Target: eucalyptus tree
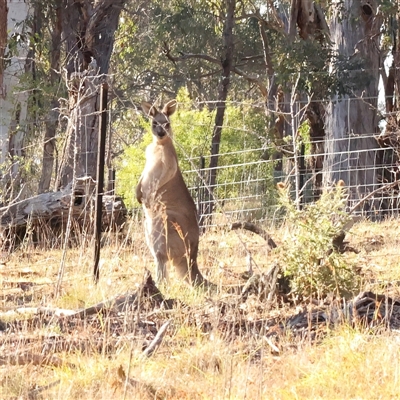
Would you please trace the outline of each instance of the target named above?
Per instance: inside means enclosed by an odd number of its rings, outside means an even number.
[[[66,132],[60,136],[65,142],[55,187],[65,186],[72,182],[73,176],[86,176],[92,178],[87,181],[92,183],[96,175],[97,144],[99,120],[99,92],[101,83],[106,81],[114,40],[114,33],[118,26],[120,13],[124,5],[124,0],[77,1],[71,0],[32,0],[28,2],[1,2],[2,11],[9,9],[9,31],[16,34],[7,37],[7,46],[4,46],[3,29],[0,33],[0,46],[2,87],[8,87],[7,96],[2,95],[0,99],[2,106],[2,161],[11,160],[10,174],[15,176],[19,165],[23,163],[36,166],[39,156],[37,149],[41,147],[43,151],[38,192],[48,191],[55,171],[57,137],[59,120],[68,121],[62,128]],[[44,132],[44,140],[41,146],[37,145],[37,134]],[[32,122],[29,137],[25,119]],[[3,19],[7,17],[7,13],[1,13]],[[17,83],[19,90],[13,93]],[[27,148],[21,151],[23,143]],[[4,68],[8,69],[4,75]],[[18,15],[17,10],[22,10]]]
[[[373,135],[379,132],[378,93],[378,88],[382,58],[380,47],[383,17],[378,8],[378,1],[361,1],[347,0],[341,3],[332,5],[332,17],[330,23],[330,27],[333,49],[338,53],[338,60],[351,60],[352,68],[348,69],[348,82],[342,81],[345,91],[345,95],[334,94],[327,108],[326,130],[327,134],[327,150],[328,154],[325,166],[329,173],[331,182],[341,179],[350,187],[350,197],[356,200],[369,191],[376,189],[377,182],[374,167],[377,156],[377,143]]]
[[[225,108],[229,93],[233,90],[235,99],[240,100],[247,96],[243,88],[249,89],[249,83],[241,79],[232,82],[232,70],[237,63],[253,67],[262,57],[254,55],[255,44],[247,33],[252,32],[252,37],[257,30],[257,25],[253,23],[236,26],[236,20],[239,9],[235,0],[223,0],[211,3],[206,1],[194,2],[183,0],[171,3],[147,3],[146,13],[140,13],[136,26],[140,40],[139,49],[135,48],[135,63],[140,65],[142,73],[135,72],[142,93],[147,90],[147,97],[154,102],[158,94],[154,89],[162,87],[161,95],[175,96],[180,86],[186,86],[191,96],[211,109],[217,109],[210,147],[211,158],[208,167],[209,173],[205,182],[210,192],[205,196],[209,197],[208,208],[199,212],[210,214],[213,208],[212,192],[216,182],[219,150],[224,122]],[[116,53],[126,57],[123,49]],[[239,50],[235,53],[235,45]],[[262,47],[258,43],[259,51]]]
[[[109,65],[114,42],[114,34],[117,28],[121,11],[126,0],[118,0],[84,1],[64,0],[62,20],[62,37],[65,44],[65,68],[69,94],[67,106],[68,117],[67,138],[58,177],[57,185],[63,187],[72,182],[74,176],[86,176],[92,179],[96,177],[96,167],[98,143],[100,90],[101,83],[105,81],[109,69]]]
[[[265,75],[254,79],[265,100],[267,114],[272,117],[270,128],[278,148],[284,152],[286,147],[292,155],[294,150],[282,139],[288,135],[299,138],[298,128],[303,122],[307,123],[312,146],[313,164],[317,186],[322,184],[322,169],[327,181],[332,182],[342,178],[350,188],[350,196],[355,201],[377,187],[379,177],[374,171],[374,165],[382,156],[372,135],[379,132],[378,89],[379,80],[382,73],[387,93],[391,96],[387,106],[389,111],[396,102],[393,98],[396,67],[390,69],[387,79],[384,75],[383,63],[387,50],[387,40],[381,40],[385,27],[391,25],[395,32],[399,21],[393,22],[393,15],[398,15],[398,5],[388,1],[372,1],[356,0],[325,2],[313,2],[309,0],[292,0],[289,2],[281,1],[261,7],[254,4],[252,16],[258,19],[260,26],[260,37],[264,47]],[[303,114],[293,106],[300,99],[306,103]],[[396,35],[394,33],[392,49],[394,64],[396,59]],[[249,80],[254,78],[245,71],[241,75]],[[293,115],[299,116],[300,122],[295,126]],[[271,45],[271,36],[276,40]]]
[[[41,105],[46,104],[45,110],[43,114],[44,118],[45,129],[43,141],[43,150],[40,179],[38,186],[38,193],[43,193],[50,189],[51,181],[55,173],[56,139],[59,117],[60,117],[59,108],[60,107],[59,98],[66,95],[61,77],[61,64],[64,58],[61,58],[62,44],[62,0],[51,0],[53,1],[36,2],[35,11],[35,35],[41,34],[41,41],[47,43],[40,46],[37,43],[36,50],[40,52],[43,47],[47,50],[48,69],[44,72],[41,68],[41,74],[36,74],[36,80],[40,82],[42,89],[47,88],[47,91],[42,91]],[[48,38],[42,32],[45,20],[49,30]]]
[[[10,201],[21,189],[21,173],[24,155],[24,141],[27,128],[28,94],[23,88],[24,73],[29,49],[29,25],[25,22],[32,13],[28,2],[12,2],[1,0],[0,5],[0,108],[1,112],[0,119],[0,155],[2,191],[1,195],[2,201]]]
[[[7,0],[0,0],[0,86],[2,89],[3,85],[4,79],[5,59],[4,59],[7,43],[8,36],[7,31],[7,17],[8,13]],[[3,93],[0,94],[3,95]]]
[[[382,163],[379,179],[383,182],[391,185],[383,195],[382,203],[383,207],[391,208],[395,210],[399,209],[400,202],[395,194],[399,192],[399,185],[395,183],[400,180],[400,171],[392,166],[400,163],[400,143],[399,139],[400,123],[400,110],[399,110],[400,98],[400,1],[390,1],[388,0],[381,3],[380,8],[384,21],[382,28],[381,52],[382,58],[386,61],[380,71],[384,90],[385,102],[381,117],[385,123],[384,128],[378,137],[378,142],[384,150],[382,151],[378,161]]]

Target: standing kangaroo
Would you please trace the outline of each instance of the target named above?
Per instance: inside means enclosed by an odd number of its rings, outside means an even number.
[[[156,278],[157,282],[167,279],[166,263],[170,262],[174,267],[179,277],[189,283],[196,286],[207,283],[200,272],[197,263],[197,258],[199,238],[199,230],[196,207],[184,181],[178,164],[178,160],[172,137],[170,122],[170,116],[175,112],[177,104],[175,100],[170,100],[160,112],[154,105],[144,102],[142,104],[142,108],[145,114],[151,118],[152,126],[153,142],[146,148],[146,161],[145,166],[136,189],[136,198],[143,206],[145,217],[145,229],[146,241],[156,262]]]

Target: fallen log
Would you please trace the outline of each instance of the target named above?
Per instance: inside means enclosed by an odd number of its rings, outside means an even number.
[[[10,318],[13,314],[17,315],[26,314],[39,315],[43,317],[51,317],[61,318],[65,320],[74,319],[82,319],[100,313],[105,313],[110,311],[123,312],[128,308],[132,308],[136,309],[142,302],[147,300],[152,302],[154,306],[161,306],[163,303],[167,308],[171,306],[171,300],[166,300],[157,287],[149,271],[146,270],[143,282],[138,289],[134,292],[123,294],[117,296],[98,303],[89,307],[76,310],[45,307],[20,307],[9,310],[5,313],[0,313],[0,316]]]
[[[12,249],[29,235],[35,244],[55,246],[61,244],[69,216],[72,218],[72,236],[80,237],[83,232],[90,232],[93,219],[95,197],[81,184],[72,190],[71,186],[56,192],[48,192],[23,200],[13,202],[6,206],[0,207],[0,245],[2,249]],[[102,208],[103,212],[102,223],[102,231],[113,230],[119,231],[126,220],[127,210],[121,197],[104,194]]]
[[[254,224],[249,222],[237,222],[231,224],[231,229],[233,230],[240,229],[244,229],[252,232],[261,236],[267,243],[270,249],[273,249],[277,247],[276,243],[274,241],[270,235],[266,231]]]
[[[34,365],[41,366],[43,365],[57,367],[59,368],[66,365],[72,368],[76,366],[70,363],[65,363],[62,359],[57,356],[53,354],[38,354],[30,352],[25,352],[27,353],[16,355],[10,355],[7,357],[0,357],[0,366],[9,365]]]
[[[124,311],[129,307],[137,308],[140,302],[146,299],[151,301],[155,305],[159,306],[165,301],[163,296],[157,287],[149,271],[146,270],[145,276],[143,282],[137,291],[118,296],[112,299],[109,299],[87,308],[80,310],[73,314],[66,316],[66,318],[82,318],[112,309],[116,311]]]

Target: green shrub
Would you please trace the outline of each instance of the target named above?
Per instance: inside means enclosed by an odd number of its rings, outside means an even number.
[[[348,296],[358,289],[360,280],[352,266],[347,263],[343,254],[339,253],[333,244],[333,239],[339,236],[344,230],[346,225],[350,222],[351,218],[345,210],[347,199],[346,190],[340,183],[329,190],[325,190],[318,201],[307,205],[301,211],[289,196],[289,188],[283,185],[278,187],[280,202],[286,212],[286,219],[289,233],[282,247],[282,257],[284,274],[289,277],[292,294],[302,299],[310,297],[321,299],[330,294],[341,296]]]

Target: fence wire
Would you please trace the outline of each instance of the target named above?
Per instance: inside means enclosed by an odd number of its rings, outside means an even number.
[[[381,133],[356,134],[345,132],[338,138],[327,137],[310,141],[302,137],[292,141],[291,131],[295,129],[289,125],[285,143],[279,148],[266,138],[259,141],[263,146],[249,148],[247,138],[259,137],[265,133],[265,126],[256,131],[247,124],[244,113],[241,127],[239,122],[233,128],[228,118],[223,128],[222,141],[229,140],[225,135],[226,130],[236,130],[236,136],[244,138],[240,144],[235,144],[239,151],[222,152],[218,155],[217,178],[211,201],[208,194],[210,188],[206,185],[211,155],[193,156],[186,154],[180,157],[181,168],[186,182],[198,208],[200,222],[209,202],[213,201],[212,225],[224,225],[239,221],[262,221],[268,224],[274,224],[281,220],[283,214],[278,205],[276,185],[279,181],[289,183],[293,198],[298,201],[300,207],[317,199],[322,190],[340,179],[344,181],[349,193],[349,210],[363,198],[370,196],[354,213],[375,219],[398,216],[400,205],[399,185],[395,183],[400,178],[399,161],[400,142],[398,133],[390,133],[383,127]],[[29,158],[36,175],[24,184],[28,195],[33,195],[37,186],[36,178],[41,169],[40,160],[41,154],[36,141],[26,141],[22,152],[24,156],[14,161],[15,165]],[[198,134],[197,127],[201,133],[205,132],[209,135],[212,130],[213,121],[209,118],[204,121],[190,121],[189,131],[185,135]],[[127,126],[117,121],[111,131],[144,130],[134,125],[136,120],[132,118]],[[262,104],[255,103],[251,105],[237,102],[230,102],[236,107],[249,107],[260,111]],[[187,123],[174,120],[172,130],[188,129]],[[131,175],[126,186],[132,186],[132,193],[139,177]],[[207,137],[201,145],[206,153],[210,143]],[[176,148],[181,146],[178,134],[176,140]],[[205,104],[189,105],[201,109]],[[39,130],[43,121],[34,124]],[[188,110],[189,106],[180,104],[182,108]],[[297,109],[302,109],[303,104],[299,102]],[[119,152],[124,147],[119,143],[118,148]],[[112,179],[121,180],[117,171],[117,177]],[[361,99],[347,99],[353,102]],[[141,138],[135,137],[136,144]],[[110,113],[110,121],[114,120]],[[299,122],[294,120],[298,128]],[[116,146],[112,143],[110,149]]]
[[[400,204],[399,189],[397,181],[400,170],[397,156],[398,148],[387,144],[383,148],[379,144],[377,135],[371,134],[340,139],[331,139],[329,143],[321,141],[327,149],[342,149],[334,152],[325,151],[318,154],[307,154],[300,150],[306,143],[299,143],[299,149],[294,149],[292,156],[285,156],[281,159],[266,158],[265,154],[272,154],[277,148],[264,148],[248,149],[219,155],[219,164],[217,168],[217,184],[212,188],[215,205],[212,215],[212,225],[228,224],[240,220],[262,221],[273,225],[282,218],[277,199],[276,184],[281,181],[289,185],[292,197],[299,200],[300,207],[316,200],[323,190],[342,179],[349,191],[349,210],[364,198],[368,198],[353,213],[374,219],[398,216]],[[205,210],[205,204],[210,201],[206,195],[209,190],[206,181],[210,168],[186,169],[183,174],[199,210]],[[189,158],[191,165],[208,165],[210,156]],[[367,149],[357,149],[357,142],[368,140],[372,145]],[[315,166],[315,158],[324,159],[324,166],[319,169]],[[199,219],[203,220],[200,212]]]

